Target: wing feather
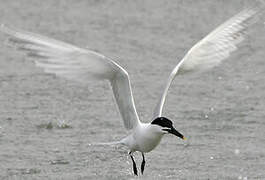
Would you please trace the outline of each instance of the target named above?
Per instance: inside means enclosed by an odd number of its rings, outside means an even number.
[[[247,28],[254,24],[257,20],[258,15],[264,10],[264,4],[259,4],[259,5],[248,8],[240,12],[234,16],[218,27],[204,38],[192,47],[183,58],[172,71],[168,79],[158,102],[156,106],[154,111],[153,118],[162,116],[163,107],[168,90],[172,82],[176,76],[181,73],[203,71],[210,69],[220,64],[224,60],[228,58],[230,54],[238,49],[237,45],[243,41],[247,33]]]
[[[134,128],[140,122],[136,111],[133,97],[128,73],[123,68],[113,61],[106,57],[98,53],[85,49],[80,48],[70,44],[46,37],[41,35],[19,30],[2,25],[0,31],[8,35],[9,36],[8,41],[11,46],[19,50],[26,52],[27,55],[34,58],[35,65],[43,69],[48,73],[53,73],[61,77],[71,80],[83,83],[87,83],[88,79],[94,79],[98,80],[105,79],[110,80],[114,94],[121,116],[122,116],[125,128],[130,129]]]

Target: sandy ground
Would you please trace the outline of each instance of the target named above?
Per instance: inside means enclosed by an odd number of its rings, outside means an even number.
[[[115,105],[111,90],[106,82],[91,82],[88,88],[44,73],[23,55],[4,46],[4,37],[0,35],[0,118],[0,179],[64,179],[138,179],[132,175],[131,162],[127,155],[126,148],[90,146],[90,143],[117,140],[127,135]],[[0,13],[0,22],[27,30],[39,33],[97,51],[114,59],[126,69],[130,75],[137,108],[142,121],[149,122],[161,87],[169,72],[180,60],[190,47],[218,25],[249,4],[252,0],[200,0],[137,0],[133,1],[125,0],[48,0],[44,1],[28,0],[1,0]],[[174,121],[175,125],[189,140],[185,142],[167,135],[156,149],[146,155],[147,163],[145,174],[140,179],[218,179],[265,179],[265,114],[264,110],[265,104],[265,29],[262,21],[260,24],[250,29],[251,35],[238,51],[220,66],[205,73],[181,76],[175,79],[166,103],[165,115]],[[136,154],[138,165],[141,160],[140,154]]]

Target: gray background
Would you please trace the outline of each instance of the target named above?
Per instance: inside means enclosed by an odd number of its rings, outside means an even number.
[[[115,105],[111,90],[106,82],[91,82],[88,88],[44,73],[23,55],[4,46],[4,36],[0,35],[0,113],[0,179],[133,179],[131,162],[127,155],[126,148],[92,146],[88,144],[95,142],[106,142],[120,139],[127,135]],[[29,0],[1,0],[0,13],[0,22],[68,42],[97,51],[114,59],[129,72],[137,108],[142,121],[147,122],[151,120],[152,112],[163,84],[169,73],[189,48],[217,26],[246,6],[250,5],[251,0],[162,0],[78,0],[47,0],[43,1]],[[144,179],[265,179],[265,131],[264,109],[265,105],[265,67],[264,52],[265,48],[264,25],[262,21],[251,29],[249,39],[242,44],[239,50],[220,66],[202,74],[194,74],[177,77],[171,87],[163,114],[173,120],[175,125],[189,140],[185,142],[172,136],[166,136],[155,150],[146,155],[147,164]],[[142,157],[136,153],[138,167]],[[62,127],[63,122],[71,128]]]

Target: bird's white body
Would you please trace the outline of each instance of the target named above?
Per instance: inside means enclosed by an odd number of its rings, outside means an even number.
[[[138,151],[143,152],[143,153],[152,151],[156,146],[160,143],[161,139],[165,133],[161,132],[160,128],[158,126],[150,124],[151,123],[139,123],[132,132],[132,133],[123,139],[122,138],[121,143],[128,147],[132,153],[133,152]]]

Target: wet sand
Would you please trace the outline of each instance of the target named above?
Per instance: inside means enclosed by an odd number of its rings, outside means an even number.
[[[131,162],[127,155],[126,148],[90,146],[92,142],[106,142],[120,139],[128,133],[124,128],[114,102],[111,90],[107,82],[89,82],[88,88],[45,73],[24,56],[4,46],[4,36],[0,35],[0,123],[0,179],[64,179],[138,179],[133,176]],[[61,0],[36,1],[32,0],[7,1],[1,0],[0,13],[0,22],[68,42],[97,51],[115,60],[129,72],[131,79],[137,109],[142,121],[147,122],[151,120],[152,112],[163,84],[169,73],[191,46],[220,24],[246,6],[250,4],[251,0],[236,0],[232,1],[214,0],[195,1],[189,0],[170,1],[148,0],[125,1],[119,0],[91,0],[87,1]],[[263,22],[250,29],[250,36],[232,56],[220,66],[202,74],[194,74],[177,77],[171,87],[163,114],[172,119],[178,130],[188,137],[188,141],[184,142],[172,136],[166,136],[155,150],[146,155],[147,164],[145,174],[140,179],[252,179],[265,179],[265,109],[265,30]],[[140,153],[135,155],[139,166],[141,159]]]

